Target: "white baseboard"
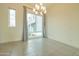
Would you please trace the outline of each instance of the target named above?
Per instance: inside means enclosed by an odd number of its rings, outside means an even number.
[[[8,43],[12,42],[23,41],[21,40],[9,40],[7,41],[1,41],[0,44]]]

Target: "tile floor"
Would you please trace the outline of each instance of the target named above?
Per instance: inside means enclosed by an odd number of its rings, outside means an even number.
[[[79,49],[72,47],[62,43],[56,41],[51,39],[47,39],[43,38],[44,39],[40,38],[36,38],[38,39],[32,39],[24,42],[22,41],[8,43],[2,44],[0,44],[0,56],[79,56]]]

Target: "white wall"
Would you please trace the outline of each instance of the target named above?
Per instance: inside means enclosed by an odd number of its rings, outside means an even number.
[[[71,45],[71,46],[79,48],[79,4],[52,4],[47,8],[46,21],[46,27],[48,39],[49,38],[56,40],[60,42],[62,42],[66,44]]]
[[[22,40],[22,36],[23,26],[23,5],[27,6],[29,4],[0,4],[0,43],[10,42],[13,41],[17,41]],[[16,14],[17,12],[16,17],[16,26],[17,27],[13,28],[8,27],[8,22],[9,24],[8,20],[9,21],[8,15],[9,16],[8,10],[10,8],[12,8],[16,9]]]

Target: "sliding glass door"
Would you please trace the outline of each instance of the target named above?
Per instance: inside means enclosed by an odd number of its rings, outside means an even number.
[[[42,22],[43,18],[41,15],[39,15],[29,12],[27,12],[27,23],[28,35],[28,39],[37,38],[43,37],[43,25],[42,27],[43,24],[43,20]]]

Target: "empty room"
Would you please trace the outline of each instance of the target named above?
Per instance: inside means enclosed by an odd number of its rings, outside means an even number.
[[[79,56],[79,3],[0,3],[0,56]]]

